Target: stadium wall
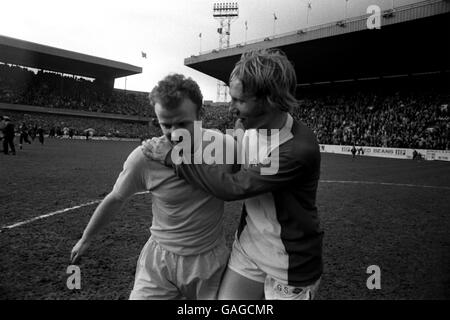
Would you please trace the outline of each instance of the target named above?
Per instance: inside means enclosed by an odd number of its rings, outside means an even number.
[[[402,159],[412,159],[414,150],[415,150],[426,160],[431,160],[450,161],[450,150],[439,150],[419,149],[397,148],[378,147],[362,146],[356,146],[355,145],[356,149],[362,148],[364,152],[364,156],[381,157],[387,158]],[[326,153],[332,153],[350,155],[353,146],[349,145],[332,145],[320,144],[320,151]]]

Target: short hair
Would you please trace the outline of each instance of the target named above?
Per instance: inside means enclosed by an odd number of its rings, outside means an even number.
[[[264,99],[269,106],[288,112],[298,105],[295,95],[297,80],[295,70],[292,64],[281,50],[273,49],[262,49],[243,53],[240,59],[236,64],[230,76],[230,83],[235,79],[239,79],[243,86],[243,94],[254,96],[259,99]]]
[[[181,103],[183,99],[188,98],[197,106],[197,113],[199,114],[202,107],[203,97],[200,89],[197,83],[191,78],[187,78],[181,74],[170,74],[157,83],[149,95],[150,103],[154,107],[156,103],[160,103],[165,108],[177,108]]]

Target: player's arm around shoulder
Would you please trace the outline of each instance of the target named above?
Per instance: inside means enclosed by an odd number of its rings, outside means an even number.
[[[231,201],[244,199],[268,192],[272,192],[279,189],[289,186],[292,182],[297,180],[305,171],[305,167],[304,162],[297,158],[291,152],[291,150],[282,145],[277,154],[272,153],[269,165],[265,164],[257,164],[250,166],[241,166],[240,170],[231,173],[226,172],[216,165],[204,165],[174,164],[168,156],[166,159],[166,164],[173,167],[176,171],[178,176],[212,194],[218,198],[227,201]]]

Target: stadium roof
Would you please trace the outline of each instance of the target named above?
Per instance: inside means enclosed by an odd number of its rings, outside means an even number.
[[[449,34],[450,30],[450,1],[430,0],[381,12],[381,28],[369,30],[366,25],[369,14],[354,18],[296,31],[285,34],[236,45],[227,49],[215,50],[185,59],[185,65],[228,83],[229,74],[243,52],[256,49],[269,48],[281,48],[294,64],[299,84],[307,84],[352,79],[358,79],[391,75],[409,74],[434,71],[450,70]]]
[[[128,64],[79,53],[17,39],[0,35],[0,62],[9,63],[33,68],[42,69],[69,74],[104,79],[112,79],[137,74],[142,72],[142,68]]]

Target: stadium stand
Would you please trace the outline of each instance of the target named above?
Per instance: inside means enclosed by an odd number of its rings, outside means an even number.
[[[339,23],[333,22],[273,36],[267,41],[260,39],[234,45],[226,49],[205,52],[185,58],[185,65],[227,83],[232,68],[243,52],[258,49],[281,49],[293,63],[297,74],[299,107],[293,111],[294,117],[307,123],[315,132],[321,144],[349,145],[353,144],[376,147],[391,147],[437,149],[450,149],[448,105],[450,93],[449,71],[450,67],[448,39],[450,27],[450,2],[441,0],[426,0],[381,12],[380,28],[369,30],[367,26],[369,14],[350,18]]]
[[[18,130],[20,124],[25,123],[28,128],[36,128],[40,127],[44,129],[44,134],[58,136],[57,132],[63,132],[64,128],[72,129],[75,136],[83,136],[86,129],[91,128],[95,128],[95,136],[115,138],[128,138],[141,139],[161,135],[159,127],[139,122],[134,122],[108,119],[67,116],[37,113],[27,113],[7,110],[1,114],[7,116],[16,124],[16,130]]]
[[[326,144],[429,149],[450,149],[449,110],[449,49],[445,35],[449,28],[450,5],[448,1],[428,0],[415,4],[396,8],[391,14],[382,16],[382,26],[380,30],[367,30],[366,24],[367,16],[356,17],[344,22],[346,29],[331,23],[277,36],[271,41],[254,41],[227,49],[189,57],[185,61],[186,65],[216,78],[226,81],[232,67],[242,52],[250,49],[281,48],[294,63],[297,72],[299,108],[293,111],[294,118],[305,122],[314,130],[320,143]],[[0,49],[3,41],[11,54],[0,53],[9,62],[35,67],[47,67],[57,72],[33,71],[15,65],[0,63],[0,102],[22,105],[40,106],[56,110],[83,110],[97,115],[94,120],[72,115],[53,115],[7,110],[16,121],[40,122],[47,130],[67,125],[79,131],[92,127],[97,130],[97,135],[131,137],[151,136],[159,134],[153,111],[148,105],[148,93],[113,89],[104,90],[104,83],[111,83],[111,78],[118,69],[122,68],[120,75],[136,73],[138,69],[97,58],[26,43],[25,50],[39,51],[40,63],[31,65],[29,61],[16,58],[29,55],[12,54],[24,47],[24,43],[0,38]],[[202,110],[203,127],[223,130],[234,127],[226,105],[208,102]],[[417,34],[432,34],[436,29],[444,32],[442,37],[416,37]],[[74,57],[81,61],[76,70],[69,68]],[[103,68],[108,68],[109,80],[102,80]],[[62,59],[64,68],[51,64],[56,59]],[[124,119],[111,119],[107,114],[121,115]],[[66,73],[85,75],[96,79],[92,80]],[[380,50],[366,50],[376,47]],[[142,117],[133,120],[131,116]]]
[[[408,93],[404,94],[398,92],[391,95],[380,95],[364,93],[356,93],[351,96],[338,95],[321,97],[314,99],[303,99],[299,108],[295,110],[294,117],[307,123],[314,131],[320,143],[324,144],[345,145],[352,145],[385,147],[432,149],[437,150],[450,149],[450,132],[448,106],[448,95],[432,95]]]
[[[34,72],[28,69],[17,66],[11,66],[4,64],[0,64],[0,102],[22,105],[40,106],[48,108],[82,110],[98,113],[110,113],[124,115],[138,115],[142,117],[155,116],[148,102],[148,94],[144,92],[125,92],[121,90],[114,90],[109,94],[96,90],[92,81],[83,78],[42,71]],[[71,128],[75,131],[75,135],[82,135],[84,130],[88,128],[95,128],[97,136],[128,138],[139,138],[159,134],[159,129],[142,122],[134,122],[126,119],[122,120],[85,118],[80,117],[23,112],[8,110],[1,113],[9,116],[17,123],[25,122],[28,127],[41,126],[47,134],[60,128],[67,127]]]
[[[300,107],[293,111],[294,118],[305,122],[314,130],[320,143],[325,144],[345,145],[354,144],[365,146],[431,149],[450,149],[450,132],[448,104],[450,96],[443,86],[448,80],[448,75],[430,75],[417,80],[413,84],[402,79],[396,81],[378,80],[369,81],[362,85],[352,81],[345,86],[313,86],[299,90]],[[142,115],[155,117],[153,111],[149,106],[146,92],[127,93],[122,90],[114,90],[109,98],[95,91],[90,80],[41,71],[36,74],[28,69],[0,64],[0,102],[80,110],[101,113],[105,112],[126,115]],[[82,117],[8,111],[7,115],[19,123],[25,122],[28,127],[40,126],[48,133],[65,127],[72,128],[79,136],[87,128],[95,128],[97,136],[128,138],[141,138],[161,134],[156,123],[135,122],[123,120],[82,118]],[[222,103],[210,103],[203,108],[202,117],[204,127],[218,129],[222,131],[233,127],[234,119],[229,115],[227,105]],[[392,90],[388,88],[395,88],[401,91]]]
[[[299,106],[292,113],[295,119],[303,121],[312,128],[321,144],[348,145],[355,144],[361,146],[430,149],[441,150],[450,150],[450,115],[448,107],[450,100],[450,93],[443,91],[437,91],[430,88],[426,90],[422,80],[420,91],[397,86],[392,89],[389,82],[386,87],[374,89],[375,85],[373,81],[355,89],[356,84],[347,84],[348,88],[338,90],[334,87],[331,91],[324,88],[314,92],[309,92],[299,95]],[[233,119],[227,114],[227,106],[207,106],[204,112],[205,126],[221,129],[233,127]]]
[[[52,72],[46,72],[41,70],[36,73],[28,69],[4,64],[0,64],[0,102],[57,108],[82,110],[94,112],[99,112],[114,113],[128,115],[139,115],[144,117],[153,115],[148,106],[148,93],[140,92],[118,90],[114,90],[110,93],[101,91],[96,89],[93,82],[82,77],[66,76]]]
[[[225,130],[234,128],[234,120],[232,116],[228,111],[228,103],[213,103],[209,104],[205,103],[202,110],[201,116],[202,122],[202,127],[212,129],[217,129],[223,132],[227,132]]]
[[[129,138],[141,138],[160,134],[160,129],[154,125],[154,112],[149,106],[148,93],[115,89],[113,87],[115,78],[141,73],[142,68],[119,62],[12,38],[0,36],[0,110],[0,114],[8,116],[16,123],[16,129],[24,121],[29,128],[42,127],[47,134],[60,131],[65,127],[70,128],[78,135],[88,128],[94,128],[97,136]]]

